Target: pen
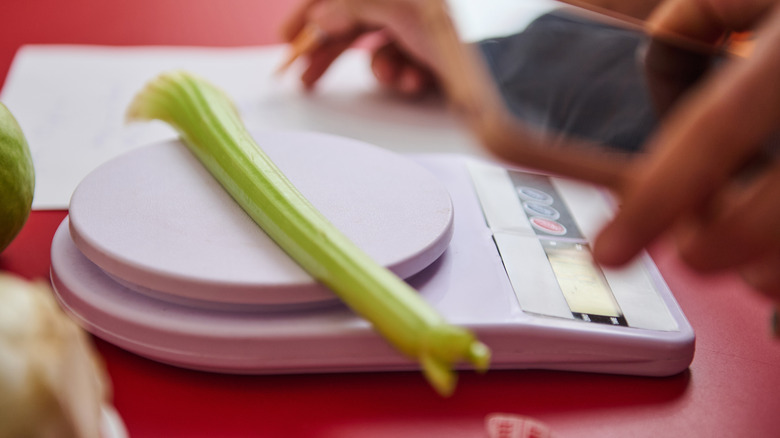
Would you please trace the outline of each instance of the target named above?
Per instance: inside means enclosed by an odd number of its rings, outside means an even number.
[[[275,73],[278,75],[283,73],[300,57],[311,52],[324,41],[326,36],[319,26],[309,22],[295,37],[290,44],[290,49],[287,56],[282,64],[277,68]]]
[[[682,48],[702,53],[722,53],[744,58],[748,56],[752,48],[755,35],[751,32],[731,32],[721,41],[715,44],[699,40],[683,34],[669,32],[649,25],[646,19],[635,17],[626,12],[613,10],[611,6],[602,4],[604,2],[592,0],[557,0],[558,2],[573,6],[570,10],[583,17],[622,28],[642,32],[657,40]]]

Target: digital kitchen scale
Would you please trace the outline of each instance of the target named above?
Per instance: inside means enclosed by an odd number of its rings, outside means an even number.
[[[492,368],[517,369],[538,368],[662,376],[687,369],[694,352],[694,333],[648,255],[621,270],[600,268],[590,260],[590,243],[612,211],[608,195],[593,186],[505,167],[461,155],[401,155],[355,140],[311,132],[255,132],[255,139],[306,197],[368,254],[406,280],[451,323],[470,328],[492,351]],[[325,287],[315,282],[259,229],[178,140],[133,150],[99,167],[80,184],[72,197],[69,214],[56,232],[52,245],[52,281],[60,303],[91,333],[122,348],[157,361],[193,369],[232,373],[287,373],[415,369],[418,364],[397,352]]]

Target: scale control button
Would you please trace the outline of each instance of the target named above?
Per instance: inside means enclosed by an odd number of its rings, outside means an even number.
[[[521,186],[517,188],[518,194],[522,200],[548,205],[552,204],[554,200],[552,196],[545,192],[531,187],[525,186]]]
[[[557,220],[560,216],[559,211],[554,208],[550,206],[536,203],[532,202],[524,202],[523,205],[524,210],[529,214],[533,216],[540,216],[549,219],[553,220]]]
[[[567,230],[565,226],[556,221],[536,216],[529,219],[533,227],[543,232],[553,235],[561,236],[566,234]]]

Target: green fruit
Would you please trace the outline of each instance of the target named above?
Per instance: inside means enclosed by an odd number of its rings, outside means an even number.
[[[17,235],[26,221],[30,213],[34,190],[35,178],[31,155],[27,142],[17,121],[6,107],[0,102],[0,253],[4,250]]]

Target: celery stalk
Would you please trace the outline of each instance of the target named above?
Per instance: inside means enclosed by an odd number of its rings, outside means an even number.
[[[161,120],[173,126],[191,151],[249,215],[269,236],[313,277],[327,286],[354,311],[370,322],[376,330],[400,352],[418,360],[427,379],[440,394],[448,395],[453,392],[456,380],[453,364],[466,359],[479,371],[487,370],[491,351],[468,330],[448,324],[417,292],[394,274],[374,261],[355,245],[310,204],[256,144],[246,129],[230,99],[219,89],[202,79],[185,72],[169,72],[154,78],[135,98],[128,110],[128,120]]]

